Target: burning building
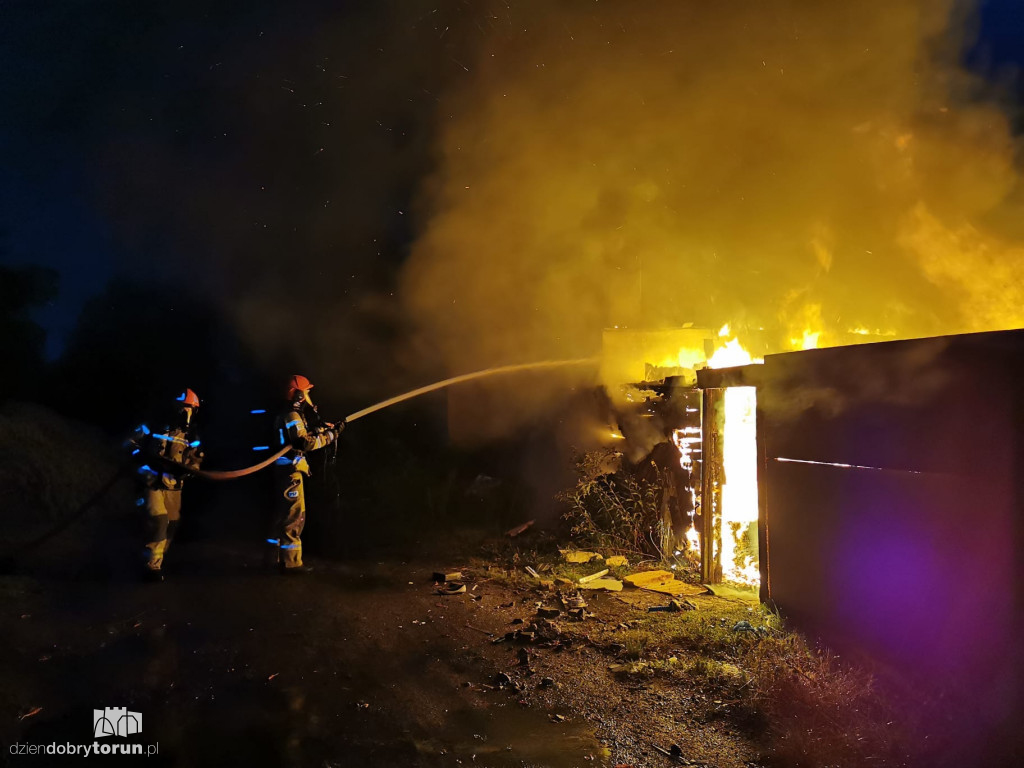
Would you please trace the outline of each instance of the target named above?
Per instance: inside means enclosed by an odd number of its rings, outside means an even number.
[[[963,692],[964,738],[978,745],[1014,743],[1012,722],[1024,709],[1020,684],[1024,659],[1018,639],[1024,624],[1024,388],[1024,330],[1017,330],[876,343],[766,355],[762,363],[696,370],[696,385],[673,386],[672,378],[654,386],[661,398],[699,404],[699,419],[672,431],[684,465],[696,466],[695,505],[703,580],[757,585],[762,601],[778,608],[791,622],[839,648],[853,649],[924,680],[940,679]]]
[[[615,329],[605,332],[602,376],[605,386],[621,392],[617,413],[623,431],[649,453],[648,459],[661,467],[665,486],[659,549],[699,561],[703,580],[710,583],[729,582],[755,588],[759,585],[757,530],[758,513],[755,426],[756,393],[752,387],[702,387],[699,382],[702,372],[756,362],[725,325],[719,332],[689,327],[676,330],[636,331]],[[608,383],[632,374],[644,379],[614,388]],[[652,424],[644,429],[642,419],[651,419]]]

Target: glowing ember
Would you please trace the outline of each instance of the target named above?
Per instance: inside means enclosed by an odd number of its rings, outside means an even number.
[[[756,389],[752,387],[732,387],[726,389],[724,395],[723,467],[725,480],[722,489],[721,563],[724,580],[758,586],[760,577],[757,561],[757,537],[758,503],[756,444]]]
[[[849,330],[848,333],[852,335],[861,336],[869,336],[889,338],[895,338],[898,334],[892,330],[882,330],[878,329],[872,330],[863,326],[859,326]],[[853,343],[863,343],[854,339]]]

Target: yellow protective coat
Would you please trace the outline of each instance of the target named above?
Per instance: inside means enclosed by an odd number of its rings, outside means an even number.
[[[181,517],[181,493],[187,472],[199,469],[203,456],[199,448],[200,442],[190,430],[169,427],[160,432],[154,432],[144,425],[138,428],[130,441],[139,465],[137,470],[140,486],[138,504],[146,510],[147,541],[145,554],[146,566],[149,570],[160,571],[167,551],[172,541]]]
[[[303,413],[291,404],[288,409],[278,416],[276,424],[282,445],[291,445],[293,450],[277,461],[274,468],[277,497],[275,515],[271,535],[267,541],[271,548],[270,558],[287,569],[302,566],[302,549],[301,536],[305,521],[304,477],[310,475],[310,468],[304,454],[324,447],[335,440],[335,433],[327,429],[311,430]]]

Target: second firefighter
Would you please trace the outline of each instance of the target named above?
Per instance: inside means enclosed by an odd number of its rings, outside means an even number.
[[[296,375],[289,380],[285,407],[278,416],[275,425],[281,446],[290,446],[291,450],[276,461],[274,468],[276,495],[273,529],[268,542],[271,548],[271,559],[277,562],[284,574],[295,574],[307,570],[303,564],[301,536],[305,521],[304,478],[311,473],[306,454],[324,447],[336,441],[344,425],[321,422],[309,394],[313,385],[306,376]]]

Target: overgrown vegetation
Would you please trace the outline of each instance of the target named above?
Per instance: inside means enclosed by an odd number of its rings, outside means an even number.
[[[651,482],[627,472],[608,473],[607,468],[612,462],[613,451],[607,450],[584,453],[577,458],[576,468],[579,479],[574,487],[562,493],[559,498],[568,507],[562,516],[568,524],[570,534],[579,545],[663,558],[664,554],[659,545],[662,538],[661,483]]]
[[[901,748],[906,745],[898,731],[901,720],[894,708],[880,693],[870,672],[844,663],[828,651],[811,646],[800,634],[784,629],[778,616],[765,610],[713,598],[696,610],[675,614],[658,613],[611,629],[603,639],[605,648],[625,663],[614,670],[621,677],[656,676],[664,682],[677,684],[692,700],[702,702],[697,716],[706,720],[723,719],[752,732],[769,745],[777,765],[849,768],[868,765],[893,766],[902,764]],[[566,631],[583,633],[597,641],[593,626],[567,624]]]
[[[786,764],[848,766],[902,764],[901,742],[894,724],[900,720],[893,706],[880,696],[872,676],[863,670],[844,665],[828,651],[809,647],[800,635],[787,633],[777,637],[767,637],[754,645],[739,658],[751,681],[749,707],[763,717],[771,734],[774,754]]]
[[[103,438],[41,406],[9,402],[0,409],[0,544],[28,540],[71,514],[116,472],[118,455]]]

